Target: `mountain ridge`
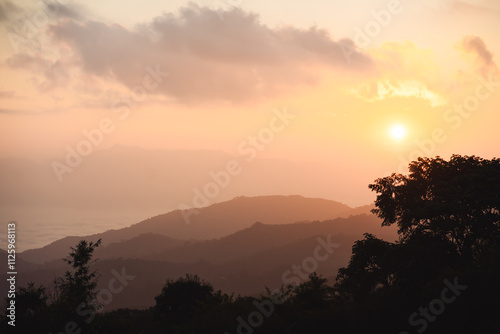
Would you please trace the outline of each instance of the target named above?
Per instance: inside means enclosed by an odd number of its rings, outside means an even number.
[[[102,275],[98,288],[105,288],[107,283],[113,277],[112,272],[121,270],[136,278],[128,284],[126,294],[117,295],[107,310],[123,307],[133,308],[153,306],[154,299],[167,279],[175,279],[188,273],[197,275],[213,283],[215,287],[229,293],[254,294],[263,292],[264,287],[278,288],[282,284],[299,279],[291,270],[292,266],[304,266],[304,260],[315,258],[315,249],[331,241],[337,245],[333,252],[324,259],[317,260],[316,272],[334,280],[337,269],[348,264],[353,243],[361,238],[363,233],[372,233],[387,240],[396,239],[396,226],[382,227],[380,219],[373,215],[362,214],[348,217],[324,221],[268,225],[261,223],[255,223],[245,229],[218,239],[186,242],[182,241],[165,251],[151,255],[130,249],[133,257],[125,257],[115,253],[115,258],[96,256],[100,260],[91,266]],[[54,277],[63,275],[68,266],[59,258],[19,276],[21,287],[31,280],[50,287]],[[154,249],[163,245],[163,240],[173,240],[165,236],[150,234],[144,234],[135,238]],[[123,241],[120,246],[127,247],[127,243],[136,241]],[[114,243],[103,247],[103,251]],[[327,254],[323,249],[322,256]]]
[[[61,254],[67,254],[62,250],[67,250],[83,238],[92,241],[103,240],[103,246],[116,242],[128,240],[145,233],[154,233],[181,240],[209,240],[225,236],[250,226],[257,221],[262,221],[267,224],[288,224],[292,222],[320,220],[324,220],[348,216],[359,211],[339,202],[317,198],[309,198],[297,195],[288,196],[274,195],[275,196],[237,197],[231,200],[213,204],[209,206],[195,209],[199,213],[190,217],[189,223],[180,210],[176,210],[149,218],[125,228],[109,230],[105,232],[84,236],[67,236],[41,248],[27,250],[21,253],[25,260],[34,263],[42,263],[56,259]],[[368,211],[369,207],[361,207],[363,211]]]

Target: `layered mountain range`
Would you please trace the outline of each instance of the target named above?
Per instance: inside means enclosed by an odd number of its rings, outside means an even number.
[[[150,218],[129,227],[86,236],[68,236],[41,248],[24,251],[17,256],[18,286],[26,285],[30,281],[45,285],[49,291],[53,288],[53,281],[69,269],[62,259],[68,255],[70,248],[83,239],[90,241],[102,240],[102,246],[95,251],[96,262],[92,267],[100,273],[99,289],[106,289],[110,281],[118,274],[128,278],[126,292],[113,295],[113,300],[105,308],[114,309],[122,307],[139,308],[152,306],[157,295],[168,278],[175,279],[186,274],[196,274],[214,284],[215,288],[228,293],[251,294],[262,293],[266,287],[273,288],[304,281],[313,270],[333,281],[339,268],[348,264],[353,243],[363,237],[363,233],[371,233],[390,241],[397,239],[396,230],[392,227],[381,227],[381,220],[370,213],[371,206],[353,208],[334,201],[296,196],[263,196],[259,197],[237,197],[232,200],[197,209],[193,212],[177,210]]]

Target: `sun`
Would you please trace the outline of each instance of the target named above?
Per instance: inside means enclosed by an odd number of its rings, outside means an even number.
[[[406,128],[400,125],[395,125],[391,127],[390,133],[392,138],[396,140],[400,140],[405,137],[406,133]]]

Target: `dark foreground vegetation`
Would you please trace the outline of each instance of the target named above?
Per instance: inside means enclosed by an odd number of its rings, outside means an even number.
[[[96,282],[98,274],[90,270],[93,252],[100,243],[88,243],[83,240],[72,249],[67,260],[70,270],[62,277],[56,279],[54,292],[49,294],[44,287],[31,284],[18,290],[16,305],[16,332],[27,333],[271,333],[488,333],[500,333],[500,185],[500,159],[486,160],[481,158],[454,155],[450,160],[421,158],[411,163],[409,175],[394,174],[377,180],[369,186],[377,195],[375,212],[383,221],[383,225],[398,224],[399,240],[393,244],[369,234],[354,244],[349,265],[339,270],[335,285],[329,285],[326,279],[313,273],[302,285],[286,286],[257,297],[234,296],[215,291],[211,284],[192,274],[175,280],[169,279],[155,299],[157,305],[147,310],[122,309],[106,313],[98,312],[101,306],[96,300]],[[9,317],[4,317],[2,326],[10,331]]]

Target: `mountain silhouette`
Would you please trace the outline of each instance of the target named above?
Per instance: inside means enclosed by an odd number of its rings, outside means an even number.
[[[213,283],[215,287],[229,293],[250,294],[262,293],[264,287],[277,288],[287,282],[283,281],[285,273],[294,265],[302,265],[305,258],[314,256],[315,249],[321,245],[317,239],[329,240],[339,246],[323,261],[318,261],[317,272],[333,280],[338,269],[349,262],[353,242],[362,237],[362,233],[369,232],[391,241],[395,240],[397,235],[395,228],[381,227],[381,221],[373,215],[362,214],[345,218],[338,218],[331,220],[310,222],[273,224],[255,223],[248,227],[222,238],[200,241],[182,241],[158,234],[146,233],[127,240],[107,244],[96,257],[100,259],[93,267],[102,275],[98,288],[106,288],[106,284],[113,276],[112,272],[122,270],[135,277],[127,286],[127,292],[113,297],[113,302],[105,309],[114,309],[122,307],[137,308],[145,308],[154,305],[154,297],[168,278],[179,278],[187,273],[198,274]],[[50,287],[54,278],[62,275],[67,268],[61,258],[67,256],[68,250],[58,254],[57,259],[44,264],[34,265],[26,272],[19,276],[19,284],[24,285],[31,281],[35,281]],[[297,279],[295,275],[290,273],[285,277]]]
[[[202,207],[230,200],[240,195],[251,196],[289,195],[298,194],[311,198],[341,199],[352,206],[362,205],[371,202],[373,198],[366,186],[376,175],[363,178],[345,178],[353,172],[341,163],[334,166],[315,163],[296,163],[282,159],[267,159],[258,157],[250,163],[243,157],[215,150],[148,150],[140,148],[116,145],[108,149],[96,150],[70,173],[65,173],[61,183],[50,165],[55,161],[65,163],[64,153],[49,160],[36,162],[26,159],[0,158],[0,183],[2,187],[0,194],[0,220],[22,222],[24,232],[19,238],[19,246],[24,250],[41,247],[69,235],[88,235],[112,229],[127,227],[148,217],[186,207]],[[205,187],[214,181],[212,175],[224,170],[229,161],[238,161],[243,171],[230,179],[228,186],[222,187],[215,198],[197,199],[199,193],[205,194]],[[0,239],[0,247],[6,247]]]
[[[189,221],[185,220],[186,214],[179,210],[175,210],[165,214],[150,218],[129,227],[86,236],[71,236],[63,238],[39,249],[33,249],[22,252],[22,256],[25,260],[35,263],[42,263],[60,258],[66,254],[70,246],[74,245],[83,238],[91,241],[95,241],[101,238],[104,246],[113,243],[125,241],[143,234],[152,233],[182,240],[207,240],[222,237],[248,227],[258,221],[268,224],[287,224],[302,221],[325,220],[340,217],[347,217],[353,214],[368,213],[371,206],[366,206],[353,209],[346,205],[333,201],[315,198],[307,198],[300,196],[262,196],[258,197],[238,197],[232,200],[212,205],[204,208],[196,209],[196,214],[189,215]]]

